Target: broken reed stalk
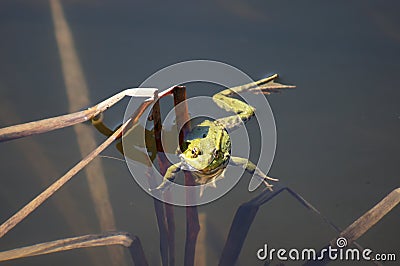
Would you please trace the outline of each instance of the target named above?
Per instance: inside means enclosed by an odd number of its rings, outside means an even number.
[[[74,176],[84,167],[89,163],[101,152],[107,147],[115,140],[121,137],[123,133],[135,124],[143,113],[146,108],[154,101],[154,98],[149,98],[140,105],[129,120],[128,120],[119,128],[107,139],[100,145],[83,159],[73,167],[64,175],[51,185],[44,191],[26,205],[20,210],[1,225],[0,226],[0,238],[2,237],[30,214]],[[173,88],[171,88],[160,94],[162,97],[171,94]]]
[[[34,199],[26,205],[19,211],[11,217],[0,226],[0,238],[6,234],[10,230],[14,227],[31,213],[59,189],[92,160],[115,140],[122,131],[123,130],[118,130],[110,137],[93,151],[72,168],[64,175],[50,186],[44,191]]]
[[[173,206],[167,203],[164,203],[165,209],[166,217],[168,232],[168,240],[169,260],[169,264],[170,266],[174,266],[175,264],[175,228],[174,211]],[[163,196],[167,197],[171,197],[167,195],[170,194],[170,191],[166,193],[168,194]]]
[[[189,266],[194,265],[195,251],[197,238],[200,228],[198,216],[197,207],[195,206],[186,206],[186,235],[185,250],[184,265]],[[188,108],[186,100],[186,90],[185,86],[176,86],[174,90],[174,101],[176,116],[176,120],[177,126],[179,133],[179,145],[182,144],[184,135],[190,131],[190,118],[188,112]],[[184,170],[185,180],[185,186],[194,186],[195,184],[192,176],[190,172]],[[185,197],[188,199],[195,196],[187,192]],[[188,202],[194,202],[194,200],[188,200]]]
[[[156,216],[160,239],[159,247],[160,249],[161,261],[163,266],[167,266],[168,264],[168,235],[164,209],[163,207],[163,203],[157,199],[159,197],[161,196],[158,191],[156,191],[152,192],[156,194],[157,198],[154,198],[153,199],[153,203]],[[154,174],[153,168],[150,166],[147,171],[146,174],[150,188],[154,188],[157,187],[157,183]]]
[[[157,153],[159,166],[161,174],[163,175],[166,173],[168,166],[168,161],[165,155],[161,139],[162,123],[160,109],[160,105],[157,99],[153,106],[152,112],[152,116],[154,127],[154,134]],[[167,203],[163,203],[154,198],[154,203],[160,204],[164,207],[165,213],[165,219],[167,227],[166,233],[167,231],[168,247],[168,266],[175,266],[175,228],[174,213],[173,206]],[[171,197],[169,189],[163,193],[164,198]],[[161,236],[161,229],[160,232],[160,239],[165,236]]]
[[[139,238],[135,236],[132,243],[129,247],[130,254],[135,266],[148,266],[148,263],[146,258],[144,252],[142,245]]]
[[[91,119],[100,113],[105,111],[126,96],[132,96],[133,89],[128,89],[116,94],[105,100],[86,110],[68,114],[45,119],[11,126],[0,129],[0,142],[7,141],[28,136],[39,134],[58,129],[71,126],[77,124],[87,121]]]
[[[203,212],[199,212],[199,222],[201,230],[199,232],[198,239],[197,237],[196,252],[195,261],[194,265],[199,266],[206,266],[208,258],[207,257],[207,248],[208,246],[206,242],[207,242],[207,214]]]
[[[119,232],[115,233],[111,233],[91,235],[87,235],[62,239],[38,244],[33,245],[0,252],[0,261],[4,261],[27,257],[41,255],[69,250],[78,248],[82,248],[100,246],[119,244],[126,247],[131,246],[132,240],[128,234],[124,232]]]
[[[344,230],[337,230],[340,232],[339,236],[330,241],[329,244],[321,249],[322,250],[327,249],[330,245],[330,247],[337,248],[337,240],[340,238],[345,238],[347,241],[345,247],[349,247],[351,244],[361,251],[364,250],[358,243],[354,242],[369,230],[373,226],[377,223],[388,213],[396,206],[400,203],[400,188],[397,188],[390,193],[383,199],[372,208],[360,217]],[[330,262],[330,258],[326,255],[323,260],[311,260],[304,264],[304,266],[321,266],[326,265]],[[372,261],[370,262],[376,265],[382,265],[379,261]],[[319,254],[322,252],[320,251],[317,253]]]
[[[131,237],[130,233],[122,232],[113,232],[115,233],[94,234],[62,239],[33,245],[0,252],[0,261],[5,261],[22,258],[47,254],[64,251],[81,248],[96,247],[102,246],[119,245],[129,248],[132,259],[135,263],[135,265],[148,265],[139,238],[135,236]]]
[[[47,186],[51,177],[55,177],[59,174],[52,161],[43,151],[43,148],[40,143],[33,139],[28,140],[30,141],[17,141],[14,143],[18,149],[19,154],[21,154],[24,165],[33,176],[38,178],[40,182],[39,181],[40,187]],[[82,231],[85,232],[89,232],[90,228],[87,219],[81,219],[78,224],[75,217],[84,217],[82,210],[78,206],[78,201],[72,196],[70,188],[65,188],[62,194],[54,197],[52,202],[55,206],[58,216],[63,218],[73,233],[77,234]],[[0,99],[0,121],[6,122],[19,121],[20,119],[12,106],[4,97]],[[89,251],[87,254],[93,264],[96,265],[101,264],[103,260],[93,252]]]
[[[238,258],[246,237],[260,206],[261,206],[285,190],[308,209],[315,213],[320,217],[336,231],[340,232],[340,229],[331,222],[324,216],[310,203],[297,193],[291,189],[283,186],[278,188],[272,192],[267,190],[262,193],[251,200],[241,205],[238,209],[236,213],[229,232],[219,263],[220,266],[229,265],[234,265]],[[397,188],[388,195],[380,202],[351,225],[342,232],[339,237],[345,237],[348,241],[348,245],[351,243],[355,244],[358,248],[361,248],[355,241],[382,218],[398,204],[400,203],[400,188]],[[303,265],[324,265],[328,262],[324,261],[313,262],[315,261],[310,261]],[[331,246],[336,245],[336,238],[331,241]]]
[[[347,245],[351,244],[360,237],[379,221],[397,205],[400,203],[400,188],[397,188],[390,193],[383,199],[372,208],[354,222],[344,230],[340,234],[337,238],[333,239],[330,243],[332,247],[336,247],[336,242],[339,237],[344,237],[347,241]]]
[[[157,197],[153,197],[153,203],[156,216],[157,224],[158,227],[160,240],[159,245],[161,258],[161,262],[163,266],[168,266],[168,255],[169,249],[168,236],[168,232],[165,215],[164,204],[157,198],[161,196],[159,191],[155,191],[154,193],[157,193]],[[152,162],[150,159],[148,163],[149,166],[146,174],[150,188],[154,188],[157,187],[157,182],[154,173],[153,169],[151,166]],[[159,95],[155,94],[155,102],[152,112],[157,108],[158,96]],[[159,103],[158,106],[159,108]]]
[[[89,109],[82,111],[73,113],[41,120],[7,127],[0,129],[0,142],[11,140],[28,136],[38,134],[44,133],[49,131],[58,129],[70,126],[87,121],[96,115],[97,111],[94,109]]]

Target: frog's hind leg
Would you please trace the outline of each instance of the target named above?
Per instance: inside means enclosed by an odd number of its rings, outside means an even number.
[[[251,106],[240,100],[234,98],[228,97],[233,94],[228,89],[214,95],[213,100],[219,107],[227,111],[231,111],[237,114],[223,118],[217,119],[217,121],[221,124],[227,129],[232,129],[236,128],[241,125],[242,122],[245,122],[251,118],[254,114],[255,108]]]
[[[91,119],[91,122],[94,127],[101,133],[106,136],[109,137],[116,131],[111,129],[106,125],[104,124],[103,119],[104,116],[103,113],[101,113]],[[124,155],[123,148],[121,140],[119,140],[116,145],[117,148],[120,153]]]
[[[170,166],[167,170],[164,176],[163,181],[155,190],[161,191],[162,192],[167,189],[170,184],[170,182],[173,182],[177,174],[181,169],[181,162],[180,162]]]
[[[264,173],[253,163],[247,159],[246,158],[234,157],[232,155],[231,160],[232,164],[237,166],[241,166],[243,168],[248,172],[255,175],[257,177],[261,179],[268,189],[272,191],[272,189],[273,185],[269,184],[267,180],[275,181],[279,181],[278,179],[272,178],[268,176]]]
[[[104,124],[103,119],[104,116],[103,113],[100,113],[100,114],[91,119],[92,124],[99,132],[108,137],[112,135],[115,131],[110,129],[109,127]]]
[[[291,89],[296,87],[297,86],[282,84],[274,81],[278,78],[278,74],[274,74],[266,78],[243,85],[238,86],[227,89],[225,93],[230,95],[234,93],[238,93],[247,91],[252,92],[258,94],[258,93],[267,94],[267,95],[273,93],[280,92],[281,89]]]
[[[225,118],[218,119],[217,121],[224,125],[228,129],[233,129],[238,127],[243,122],[245,122],[251,118],[254,114],[255,108],[240,100],[232,98],[233,95],[238,94],[242,92],[249,92],[256,93],[269,94],[274,92],[278,92],[282,89],[295,88],[295,86],[281,84],[274,81],[278,77],[277,73],[266,78],[253,82],[247,84],[226,89],[218,93],[213,96],[213,101],[221,108],[227,111],[231,111],[236,113],[237,115],[230,116]]]
[[[125,152],[123,145],[121,136],[117,141],[116,147],[121,154],[128,157],[133,160],[140,162],[144,164],[149,165],[155,160],[157,153],[154,135],[154,131],[143,128],[140,124],[136,124],[129,132],[130,136],[129,141],[131,148]],[[114,130],[110,129],[103,121],[103,112],[91,119],[92,124],[99,132],[108,137],[112,135],[121,125],[120,125]],[[146,149],[148,150],[147,154],[134,147],[136,146],[141,147],[143,146],[142,140],[143,138],[143,130],[145,134],[144,136]]]

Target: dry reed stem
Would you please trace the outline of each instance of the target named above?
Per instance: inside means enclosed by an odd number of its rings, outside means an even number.
[[[24,137],[39,134],[73,125],[84,122],[93,117],[98,113],[95,109],[90,109],[82,111],[64,115],[31,122],[21,124],[7,127],[0,129],[0,142],[7,141]]]
[[[175,228],[174,213],[173,206],[167,203],[163,203],[154,198],[155,203],[160,204],[164,208],[165,212],[165,218],[164,216],[161,218],[165,219],[166,225],[166,236],[161,236],[162,232],[160,229],[160,240],[162,240],[167,236],[168,244],[167,248],[168,252],[168,266],[175,266]],[[168,166],[168,161],[165,155],[163,147],[161,138],[162,124],[159,101],[158,100],[153,104],[152,115],[154,127],[154,134],[157,153],[160,170],[162,175],[166,173]],[[168,190],[164,192],[164,198],[170,197],[170,191]],[[157,214],[157,220],[161,215],[162,214]],[[163,263],[166,263],[164,256]]]
[[[129,248],[130,254],[135,266],[147,266],[148,264],[139,238],[135,236],[131,237],[130,233],[120,232],[113,233],[108,233],[92,235],[87,235],[76,237],[63,239],[34,245],[1,252],[0,253],[0,261],[6,261],[21,258],[46,254],[70,250],[80,248],[97,247],[101,246],[120,245]]]
[[[234,265],[238,258],[245,239],[252,224],[260,206],[261,206],[282,192],[287,191],[304,206],[319,216],[336,231],[340,232],[340,229],[331,222],[325,217],[312,205],[297,193],[287,187],[283,187],[275,188],[274,192],[265,191],[248,202],[241,205],[238,209],[236,213],[229,232],[219,263],[220,266],[229,265]],[[356,245],[359,249],[363,249],[354,241],[358,238],[381,219],[400,202],[400,188],[397,188],[388,195],[380,202],[341,233],[340,236],[345,237],[348,241],[348,246],[352,243]],[[335,246],[337,237],[331,241],[331,246]],[[309,264],[304,265],[314,265],[312,260]],[[316,265],[325,265],[322,260],[320,264]]]
[[[153,203],[156,216],[158,230],[159,230],[160,241],[159,244],[161,260],[161,264],[164,266],[168,266],[168,231],[166,222],[164,209],[163,204],[161,201],[156,198],[153,198]],[[149,167],[146,173],[147,178],[148,176],[148,181],[150,188],[154,188],[158,186],[157,185],[156,181],[152,167]],[[158,194],[157,196],[158,198],[162,195]],[[154,193],[161,193],[156,191],[155,191]]]
[[[339,236],[330,241],[329,244],[322,249],[326,249],[330,246],[331,247],[337,248],[337,240],[340,238],[345,238],[347,242],[345,247],[352,245],[358,249],[358,250],[362,251],[365,249],[355,242],[355,241],[369,230],[373,226],[377,223],[388,213],[395,207],[400,203],[400,188],[397,188],[390,193],[383,199],[372,208],[360,217],[344,230],[336,230],[340,232]],[[304,266],[309,266],[326,265],[330,262],[330,258],[327,256],[322,260],[317,261],[311,260],[304,264]],[[383,265],[378,261],[373,261],[373,260],[369,262],[376,265]]]
[[[165,215],[164,207],[162,202],[156,198],[153,198],[153,203],[156,216],[157,224],[158,227],[160,240],[159,245],[162,265],[167,266],[168,264],[168,231],[166,222]],[[154,188],[157,187],[157,182],[155,178],[154,171],[152,167],[148,167],[146,174],[150,188]],[[153,112],[157,105],[158,99],[158,95],[156,91],[154,99],[155,103],[153,107]],[[159,191],[155,191],[154,193],[158,193],[157,197],[160,197],[161,195]],[[149,158],[149,165],[153,164]]]
[[[54,166],[51,159],[43,153],[43,147],[33,139],[28,140],[30,141],[19,141],[15,142],[16,147],[22,156],[25,165],[32,174],[38,178],[42,186],[47,185],[51,177],[57,176],[59,174],[57,170]],[[74,198],[70,192],[70,188],[66,188],[61,195],[53,198],[53,202],[58,212],[58,215],[62,216],[73,233],[78,234],[81,232],[89,232],[90,227],[86,219],[77,219],[77,217],[85,217],[78,207],[78,203]],[[5,122],[10,121],[16,121],[20,120],[16,113],[12,105],[3,98],[0,98],[0,120]],[[91,261],[96,265],[101,263],[99,256],[94,256],[91,251],[87,253]]]
[[[20,138],[43,133],[50,131],[67,127],[88,121],[100,113],[105,111],[126,96],[136,96],[132,93],[133,89],[127,89],[122,91],[99,103],[94,106],[82,111],[72,113],[40,120],[16,125],[11,126],[0,129],[0,142],[7,141]]]
[[[57,252],[65,251],[80,248],[95,247],[102,246],[117,245],[121,245],[125,247],[130,247],[133,241],[131,237],[128,233],[122,232],[117,232],[113,233],[94,234],[62,239],[33,245],[0,252],[0,261],[4,261],[27,257],[47,254]]]
[[[148,99],[142,103],[131,117],[132,118],[128,120],[105,141],[99,146],[84,158],[72,168],[49,187],[15,214],[2,224],[0,226],[0,238],[2,237],[10,230],[14,227],[38,207],[47,199],[52,195],[62,186],[67,182],[77,173],[84,167],[89,163],[101,152],[107,147],[115,140],[121,137],[123,133],[135,124],[143,113],[146,108],[154,101],[154,97]],[[159,94],[159,98],[172,94],[173,86]]]
[[[148,266],[148,263],[144,253],[144,251],[139,238],[138,237],[134,237],[133,241],[130,247],[129,248],[130,253],[135,266]]]
[[[142,103],[132,116],[132,118],[128,120],[108,138],[100,145],[73,167],[69,171],[50,186],[20,210],[1,225],[0,226],[0,238],[3,236],[31,213],[59,189],[74,176],[84,167],[90,162],[101,152],[107,147],[115,140],[121,136],[123,132],[134,125],[147,107],[153,102],[153,98],[151,98]],[[166,95],[168,92],[163,93]]]
[[[351,244],[369,230],[373,226],[378,222],[397,205],[400,203],[400,188],[397,188],[390,193],[383,199],[372,208],[341,232],[339,236],[331,241],[331,246],[336,246],[336,240],[340,237],[344,237],[347,241],[347,245]]]
[[[196,246],[197,248],[194,265],[199,266],[206,266],[207,264],[207,214],[205,213],[200,212],[199,215],[199,222],[201,230],[200,229],[199,233]]]
[[[127,96],[131,97],[140,96],[140,90],[148,91],[149,88],[133,88],[129,89],[126,89],[89,108],[86,110],[49,118],[16,125],[11,126],[0,129],[0,142],[2,142],[16,139],[33,135],[40,134],[59,129],[75,125],[89,120],[111,107],[122,99]],[[172,87],[162,92],[159,96],[160,98],[172,94]]]
[[[184,265],[189,266],[194,265],[194,262],[197,237],[200,229],[197,208],[196,206],[187,206],[186,209],[186,235],[185,250]],[[176,121],[178,130],[183,129],[179,133],[179,146],[183,142],[183,138],[186,133],[190,131],[190,118],[188,113],[188,109],[186,99],[186,88],[183,86],[177,86],[174,90],[174,101],[176,116]],[[195,185],[193,178],[190,172],[184,171],[185,179],[185,186],[191,186]],[[193,199],[187,202],[194,202],[193,198],[194,196],[187,192],[186,197],[187,199],[191,198]]]

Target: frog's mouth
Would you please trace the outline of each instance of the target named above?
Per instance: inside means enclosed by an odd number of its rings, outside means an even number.
[[[199,170],[189,164],[183,157],[184,156],[180,156],[181,158],[182,163],[181,168],[182,170],[191,171],[199,171]]]
[[[207,156],[202,160],[201,160],[200,156],[195,159],[197,162],[200,161],[206,162],[202,165],[201,170],[199,167],[193,166],[196,164],[192,164],[191,165],[190,160],[191,159],[185,158],[183,154],[179,154],[179,156],[181,160],[182,163],[181,168],[183,170],[195,172],[202,172],[202,170],[207,168],[213,161],[215,157],[213,154],[209,155],[200,155],[203,156]]]

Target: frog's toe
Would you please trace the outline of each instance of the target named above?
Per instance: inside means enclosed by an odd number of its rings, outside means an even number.
[[[155,193],[160,191],[158,187],[154,188],[148,188],[148,191],[151,193]]]
[[[272,93],[280,93],[280,90],[283,89],[291,89],[297,87],[293,85],[287,85],[274,82],[270,82],[251,89],[252,92],[256,94],[263,94],[268,95]]]
[[[156,192],[163,193],[169,189],[170,187],[168,182],[165,182],[161,183],[158,187],[154,188],[149,188],[148,190],[152,193]]]
[[[267,188],[271,191],[273,191],[272,187],[274,186],[270,184],[270,182],[269,184],[267,180],[275,181],[275,182],[279,181],[279,179],[273,178],[266,175],[264,175],[263,180],[263,182]]]
[[[278,179],[267,176],[265,176],[264,179],[274,181],[276,182],[280,180]]]
[[[273,188],[272,190],[273,186],[274,185],[269,184],[268,182],[264,181],[264,183],[267,189],[270,189],[268,190],[273,191]]]

